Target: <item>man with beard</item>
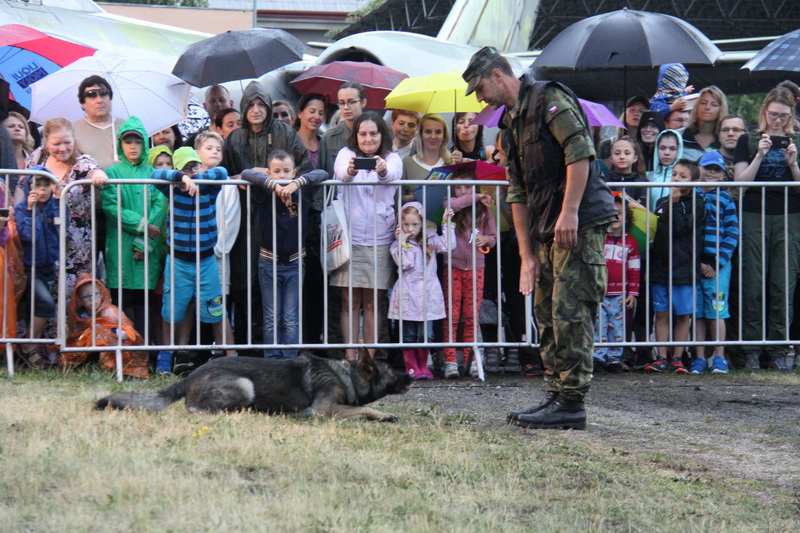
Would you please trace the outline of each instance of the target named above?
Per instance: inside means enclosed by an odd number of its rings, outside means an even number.
[[[611,193],[600,175],[587,119],[574,93],[563,85],[552,82],[536,82],[529,73],[517,78],[506,59],[494,47],[484,47],[474,54],[462,77],[468,84],[467,94],[475,92],[477,99],[497,108],[507,106],[500,124],[509,137],[508,168],[510,185],[507,200],[511,205],[521,258],[520,292],[527,295],[536,287],[534,309],[541,336],[541,353],[546,372],[547,394],[542,402],[527,409],[509,412],[508,419],[520,426],[537,429],[550,428],[585,429],[584,398],[589,389],[593,368],[592,362],[595,318],[598,304],[604,297],[607,278],[603,249],[609,225],[618,216]]]

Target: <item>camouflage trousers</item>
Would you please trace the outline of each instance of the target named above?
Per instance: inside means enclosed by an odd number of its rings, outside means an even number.
[[[594,326],[598,303],[604,299],[607,282],[607,272],[603,252],[608,226],[604,224],[583,229],[578,232],[577,245],[569,250],[558,249],[551,240],[546,243],[539,243],[536,255],[541,265],[540,281],[535,287],[534,312],[540,332],[540,349],[545,371],[548,392],[557,392],[566,399],[582,400],[589,388],[593,370]]]

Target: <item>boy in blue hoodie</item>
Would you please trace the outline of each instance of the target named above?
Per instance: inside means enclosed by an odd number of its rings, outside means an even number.
[[[230,324],[223,308],[222,292],[214,249],[217,240],[216,199],[220,191],[220,186],[195,184],[194,180],[224,181],[229,177],[225,168],[217,166],[222,159],[222,145],[217,139],[210,139],[197,151],[188,147],[180,147],[173,155],[173,164],[176,170],[159,169],[152,173],[152,178],[184,184],[182,188],[174,188],[173,201],[167,225],[171,245],[164,269],[164,289],[162,310],[164,343],[168,343],[171,338],[170,324],[176,324],[175,343],[179,345],[187,345],[192,325],[190,320],[185,320],[187,310],[195,299],[199,300],[200,322],[213,325],[215,343],[220,344],[231,344],[233,340]],[[164,351],[158,353],[156,368],[157,372],[170,372],[172,368],[172,353]],[[159,190],[169,199],[171,186],[158,184]],[[228,351],[226,355],[236,355],[236,351]],[[198,277],[200,287],[197,293]]]
[[[657,91],[651,100],[650,111],[657,111],[666,119],[672,111],[681,110],[685,108],[686,104],[684,97],[692,93],[694,89],[693,86],[687,84],[689,77],[688,71],[682,63],[672,63],[670,64],[665,64],[660,67]]]
[[[32,176],[32,180],[25,180],[22,186],[26,198],[15,206],[14,211],[19,235],[23,245],[24,253],[23,261],[28,280],[27,295],[22,299],[23,304],[30,301],[30,292],[34,293],[34,315],[33,324],[28,326],[29,338],[40,338],[47,320],[56,318],[56,304],[50,293],[51,288],[57,276],[57,264],[59,256],[59,230],[56,223],[59,218],[59,204],[60,188],[55,178]],[[42,367],[47,362],[38,344],[26,344],[20,346],[19,354],[30,367]],[[36,165],[31,170],[47,170],[44,166]],[[21,318],[30,315],[21,313]],[[65,216],[63,224],[68,220]]]

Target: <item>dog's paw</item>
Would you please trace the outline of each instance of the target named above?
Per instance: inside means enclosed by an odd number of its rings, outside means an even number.
[[[382,422],[386,422],[395,423],[399,421],[400,417],[396,415],[391,414],[387,414],[387,415],[380,419],[379,421]]]

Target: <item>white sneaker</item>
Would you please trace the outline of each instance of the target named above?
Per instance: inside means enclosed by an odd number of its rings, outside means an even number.
[[[469,373],[471,377],[475,378],[479,377],[479,373],[478,368],[477,361],[473,359],[470,366]]]
[[[457,362],[446,362],[444,369],[444,375],[445,379],[458,379],[460,376],[458,369],[458,365]]]

